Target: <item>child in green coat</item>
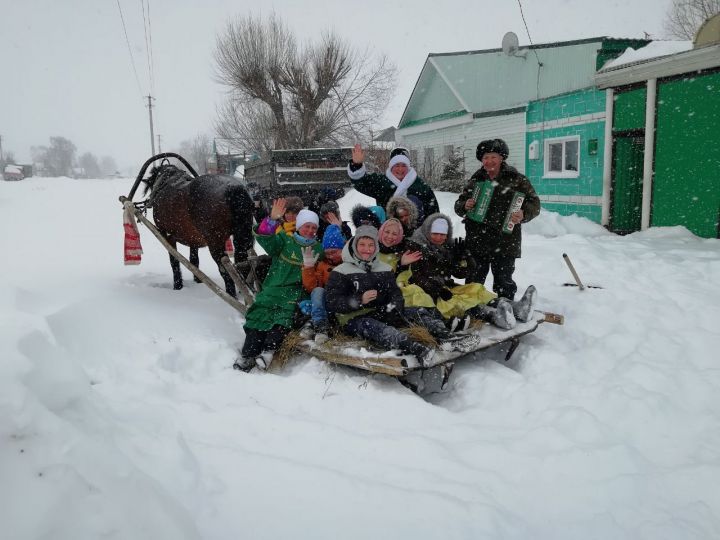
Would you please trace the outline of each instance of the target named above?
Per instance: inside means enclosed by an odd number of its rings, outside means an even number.
[[[263,283],[262,289],[247,313],[244,327],[245,339],[240,358],[234,364],[235,369],[249,371],[255,365],[262,369],[267,369],[274,353],[292,328],[294,315],[298,302],[305,297],[302,285],[303,247],[310,247],[318,254],[322,253],[322,246],[315,237],[319,221],[318,215],[307,209],[301,209],[296,218],[296,230],[292,235],[275,234],[277,223],[284,213],[284,205],[282,200],[277,200],[273,204],[270,216],[266,217],[253,233],[258,242],[272,259],[269,272]]]

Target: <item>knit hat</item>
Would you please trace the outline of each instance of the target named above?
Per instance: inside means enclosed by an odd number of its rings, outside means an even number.
[[[320,208],[320,216],[324,216],[328,213],[333,213],[339,217],[339,204],[335,201],[328,201],[323,204]]]
[[[377,213],[372,211],[372,209],[361,204],[358,204],[351,209],[351,219],[355,227],[357,228],[363,225],[370,225],[378,229],[382,224]]]
[[[376,215],[380,222],[380,224],[384,223],[386,219],[386,214],[384,209],[380,206],[370,206],[369,209],[372,212]]]
[[[345,240],[342,234],[341,230],[339,226],[334,224],[327,227],[324,234],[322,241],[322,245],[324,250],[331,249],[342,249],[345,244]]]
[[[301,211],[304,206],[303,200],[299,197],[296,196],[286,197],[286,207],[285,211],[290,212],[297,213]]]
[[[395,147],[390,153],[390,159],[398,155],[404,155],[409,158],[409,152],[407,148],[398,146],[400,147]]]
[[[377,228],[369,225],[364,225],[357,228],[355,235],[351,240],[350,248],[357,259],[357,244],[360,238],[368,237],[375,241],[375,251],[370,260],[365,262],[368,266],[368,270],[371,261],[375,259],[379,251],[378,232]]]
[[[403,163],[409,168],[411,165],[410,159],[406,155],[402,154],[398,154],[391,158],[388,165],[388,168],[392,169],[393,166],[400,163]]]
[[[296,220],[295,225],[296,230],[298,230],[305,224],[310,223],[314,223],[315,225],[319,225],[319,220],[318,215],[314,212],[310,210],[306,209],[302,209],[298,212]]]
[[[443,218],[437,218],[432,222],[430,231],[431,233],[448,234],[449,226],[447,220]]]
[[[497,153],[501,155],[504,161],[509,157],[509,148],[503,139],[490,139],[480,142],[477,148],[476,153],[477,161],[481,161],[485,153]]]

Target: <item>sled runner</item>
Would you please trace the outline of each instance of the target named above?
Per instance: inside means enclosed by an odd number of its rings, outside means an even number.
[[[531,320],[523,323],[519,322],[512,330],[506,330],[487,324],[458,333],[453,340],[440,344],[436,349],[436,355],[429,365],[423,366],[419,365],[414,356],[401,354],[397,351],[381,351],[373,349],[367,342],[359,338],[335,339],[318,344],[310,340],[301,341],[291,346],[294,351],[301,352],[330,363],[348,366],[373,373],[378,373],[395,377],[418,394],[428,394],[442,391],[447,384],[455,362],[459,360],[472,357],[478,353],[504,343],[510,344],[504,360],[509,360],[519,344],[521,337],[535,331],[541,323],[563,324],[564,316],[536,310]]]

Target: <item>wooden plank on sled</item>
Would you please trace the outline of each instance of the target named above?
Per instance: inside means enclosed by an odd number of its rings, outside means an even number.
[[[399,357],[384,356],[379,354],[374,354],[362,356],[357,356],[348,354],[346,345],[341,346],[324,344],[316,346],[303,343],[298,345],[298,349],[305,353],[327,362],[331,363],[344,365],[372,372],[393,376],[402,376],[408,374],[408,369],[407,360]]]
[[[564,325],[564,315],[550,312],[538,312],[543,314],[544,318],[539,322],[545,322],[558,325]]]
[[[222,257],[221,262],[223,266],[228,273],[235,284],[236,288],[241,294],[246,306],[250,306],[254,300],[254,296],[252,292],[245,281],[239,273],[236,268],[227,255]]]
[[[143,223],[165,248],[171,254],[196,277],[212,290],[215,294],[242,314],[246,315],[247,307],[231,296],[223,289],[216,284],[213,280],[194,265],[170,244],[167,240],[151,221],[145,217],[142,212],[135,207],[131,200],[124,196],[120,196],[120,200],[126,208],[130,209],[139,221]]]

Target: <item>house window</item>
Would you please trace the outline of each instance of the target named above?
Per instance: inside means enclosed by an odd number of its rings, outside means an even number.
[[[444,145],[443,150],[443,154],[444,158],[448,159],[452,157],[454,153],[454,145],[450,144],[451,145]]]
[[[544,176],[552,178],[575,178],[579,176],[579,157],[580,139],[578,135],[572,137],[545,139],[545,156],[544,163],[545,167]]]
[[[430,147],[424,149],[424,161],[423,176],[431,178],[435,160],[434,148]]]

